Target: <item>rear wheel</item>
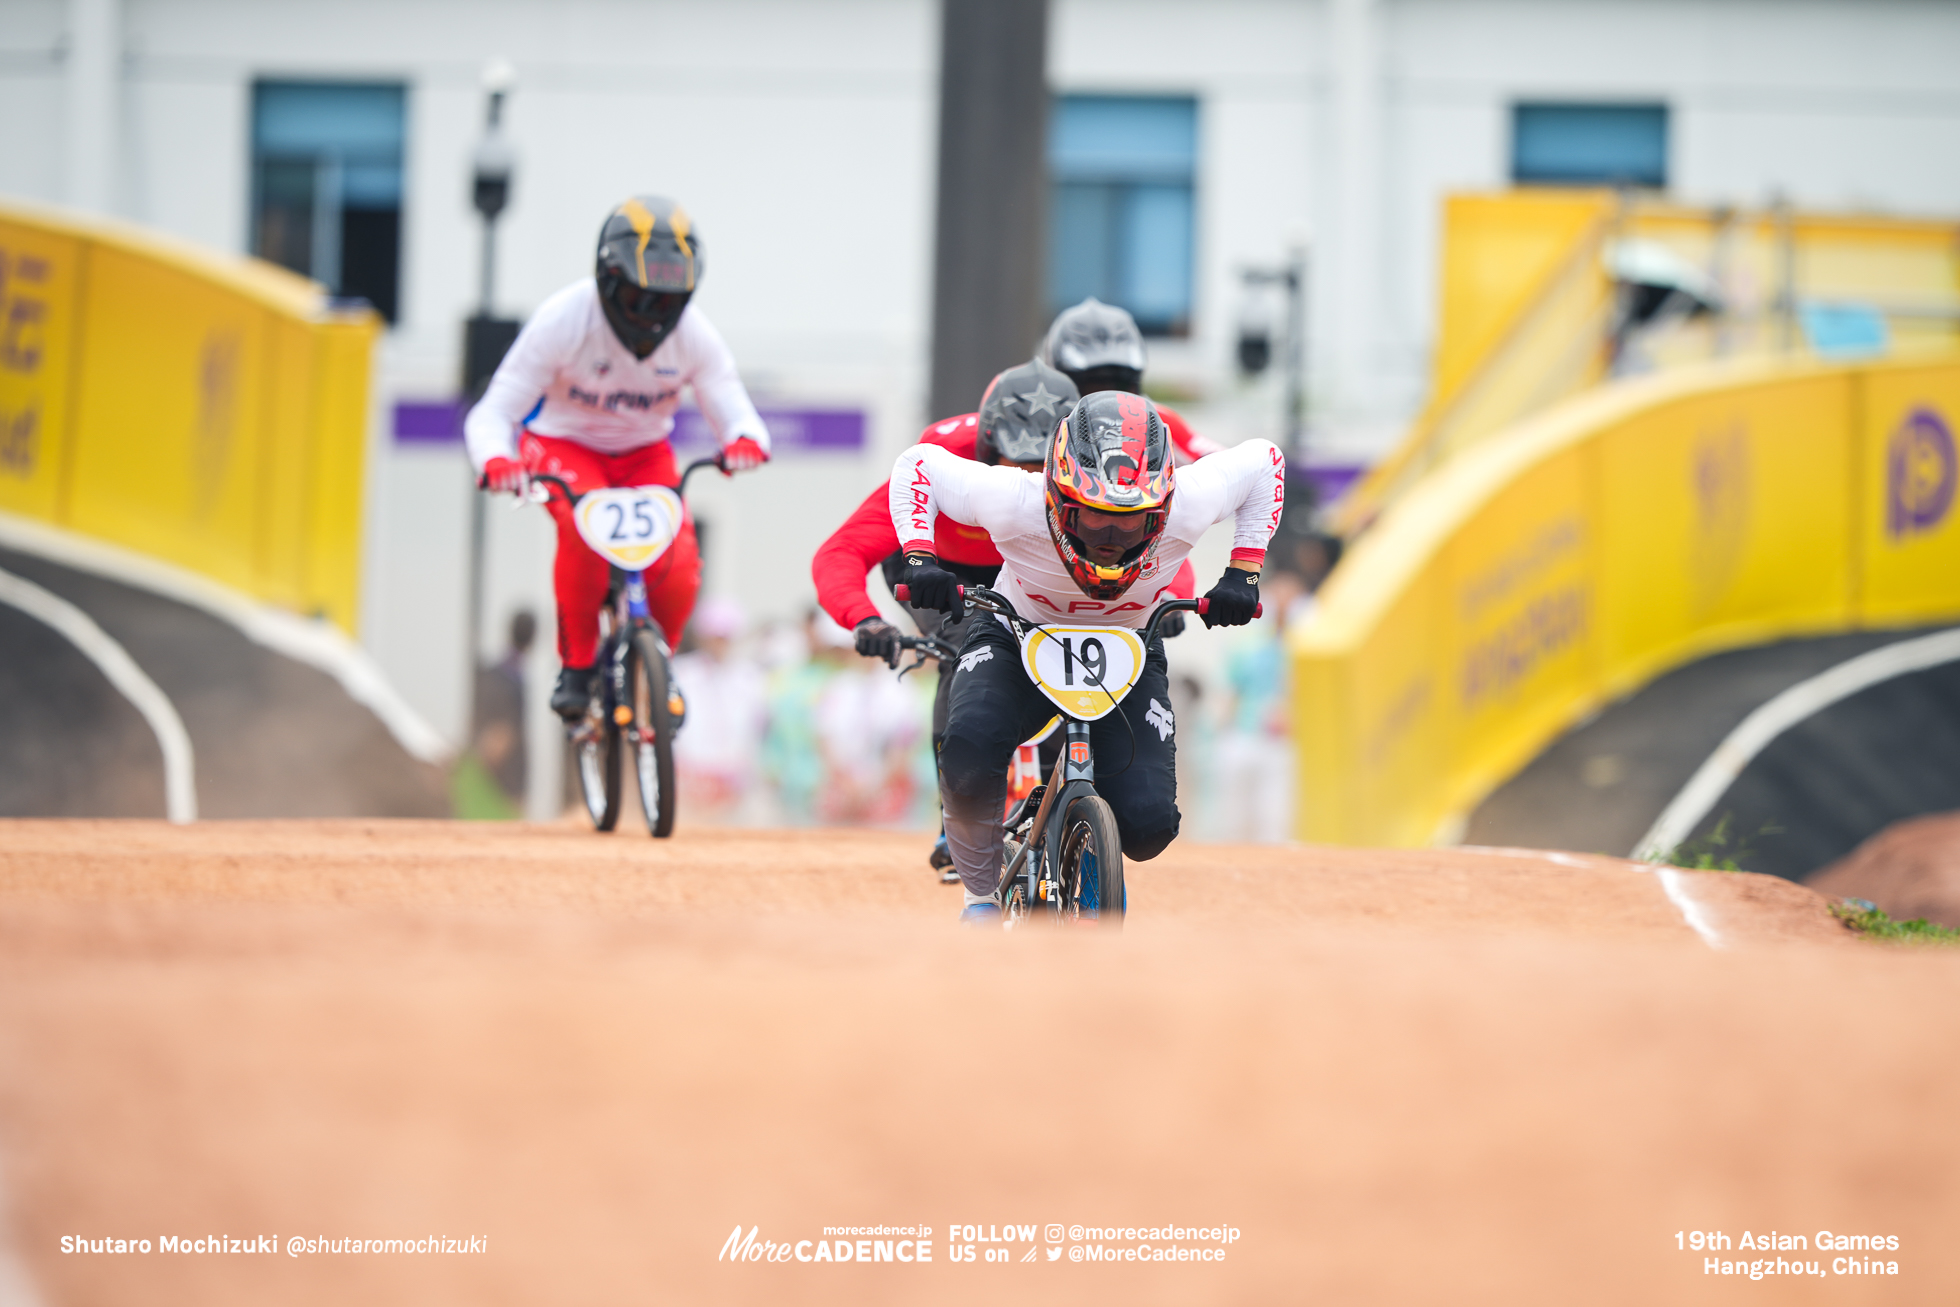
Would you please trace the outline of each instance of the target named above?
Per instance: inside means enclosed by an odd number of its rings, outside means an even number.
[[[1121,924],[1125,913],[1126,901],[1121,843],[1112,810],[1102,797],[1090,795],[1072,801],[1064,818],[1060,857],[1061,908],[1064,919]]]
[[[643,813],[651,834],[661,839],[672,835],[676,817],[676,792],[672,746],[676,724],[668,702],[673,691],[667,660],[659,642],[651,631],[641,630],[634,634],[629,652],[628,685],[632,713],[631,742]]]

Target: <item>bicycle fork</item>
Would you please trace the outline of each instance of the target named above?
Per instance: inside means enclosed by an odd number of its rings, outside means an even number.
[[[1053,903],[1060,892],[1059,872],[1067,808],[1084,793],[1094,794],[1094,763],[1088,723],[1066,717],[1063,746],[1042,804],[1036,814],[1025,845],[1005,871],[998,897],[1005,903],[1018,880],[1028,907]]]
[[[651,729],[652,723],[636,721],[629,678],[632,636],[635,631],[643,628],[653,632],[663,655],[670,655],[663,631],[651,618],[643,573],[616,569],[621,574],[620,598],[615,620],[616,628],[607,669],[606,713],[616,726],[633,729],[636,744],[639,732]],[[677,729],[685,713],[684,701],[677,688],[669,682],[667,711]]]

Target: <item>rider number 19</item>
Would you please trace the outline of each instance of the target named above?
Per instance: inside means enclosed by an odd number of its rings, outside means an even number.
[[[1085,682],[1093,687],[1103,683],[1107,662],[1105,648],[1099,639],[1092,637],[1085,640],[1079,658],[1085,668]],[[1065,686],[1074,686],[1074,665],[1077,657],[1072,645],[1072,637],[1063,637],[1059,641],[1063,651]]]

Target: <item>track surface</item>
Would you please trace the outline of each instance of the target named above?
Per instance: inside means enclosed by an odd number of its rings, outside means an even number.
[[[212,615],[153,594],[11,550],[0,549],[0,568],[48,589],[83,610],[127,651],[175,705],[193,742],[199,812],[206,817],[325,816],[447,816],[451,808],[440,770],[414,761],[390,736],[383,724],[324,673],[271,653]],[[0,608],[0,816],[162,816],[164,809],[162,754],[149,726],[83,654],[58,633],[12,607]]]
[[[1789,687],[1869,650],[1926,633],[1916,630],[1859,633],[1779,643],[1715,655],[1670,672],[1567,733],[1480,805],[1468,825],[1471,842],[1629,853],[1706,758],[1748,714]],[[1749,842],[1744,867],[1792,879],[1806,878],[1897,821],[1960,807],[1960,665],[1950,664],[1881,683],[1822,711],[1786,732],[1752,761],[1690,837],[1705,840],[1726,815],[1730,854],[1737,836]]]
[[[1960,1046],[1942,1036],[1960,999],[1960,955],[1853,941],[1809,890],[1767,877],[1682,874],[1731,947],[1708,949],[1651,874],[1608,860],[1479,853],[1181,847],[1132,871],[1133,917],[1123,933],[957,931],[953,893],[929,881],[917,835],[686,832],[671,844],[552,828],[372,822],[256,823],[0,822],[0,1147],[18,1256],[48,1303],[244,1304],[449,1303],[1951,1303],[1960,1284],[1960,1126],[1951,1110]],[[1034,1262],[951,1262],[948,1225],[1237,1226],[1225,1262],[1160,1266]],[[1759,1283],[1705,1276],[1677,1230],[1894,1233],[1900,1277]],[[487,1236],[480,1255],[62,1255],[60,1237]],[[930,1265],[717,1264],[737,1222],[771,1240],[821,1239],[826,1225],[932,1225]]]

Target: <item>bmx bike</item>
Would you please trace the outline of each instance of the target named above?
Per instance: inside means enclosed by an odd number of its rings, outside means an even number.
[[[566,497],[583,541],[611,564],[611,584],[600,614],[601,635],[593,695],[583,716],[567,724],[583,801],[595,829],[606,833],[616,828],[623,806],[623,775],[626,753],[632,754],[642,810],[651,836],[670,837],[677,817],[672,740],[685,719],[686,701],[671,676],[671,650],[648,608],[644,572],[667,554],[685,522],[684,490],[688,479],[697,470],[722,467],[718,456],[689,463],[676,487],[655,486],[600,488],[578,493],[563,479],[550,473],[530,473],[527,498],[545,504],[555,490]]]
[[[1113,810],[1097,792],[1090,724],[1114,711],[1142,676],[1147,652],[1164,617],[1173,612],[1206,613],[1209,603],[1203,598],[1169,600],[1157,607],[1142,633],[1116,626],[1066,626],[1033,622],[1018,615],[1004,596],[988,588],[961,586],[958,591],[967,604],[1002,617],[1021,645],[1022,665],[1039,691],[1059,710],[1064,737],[1050,777],[1027,794],[1005,817],[1004,863],[994,895],[1007,929],[1038,914],[1066,923],[1120,925],[1127,907],[1122,850]],[[909,600],[909,586],[895,587],[899,600]]]

